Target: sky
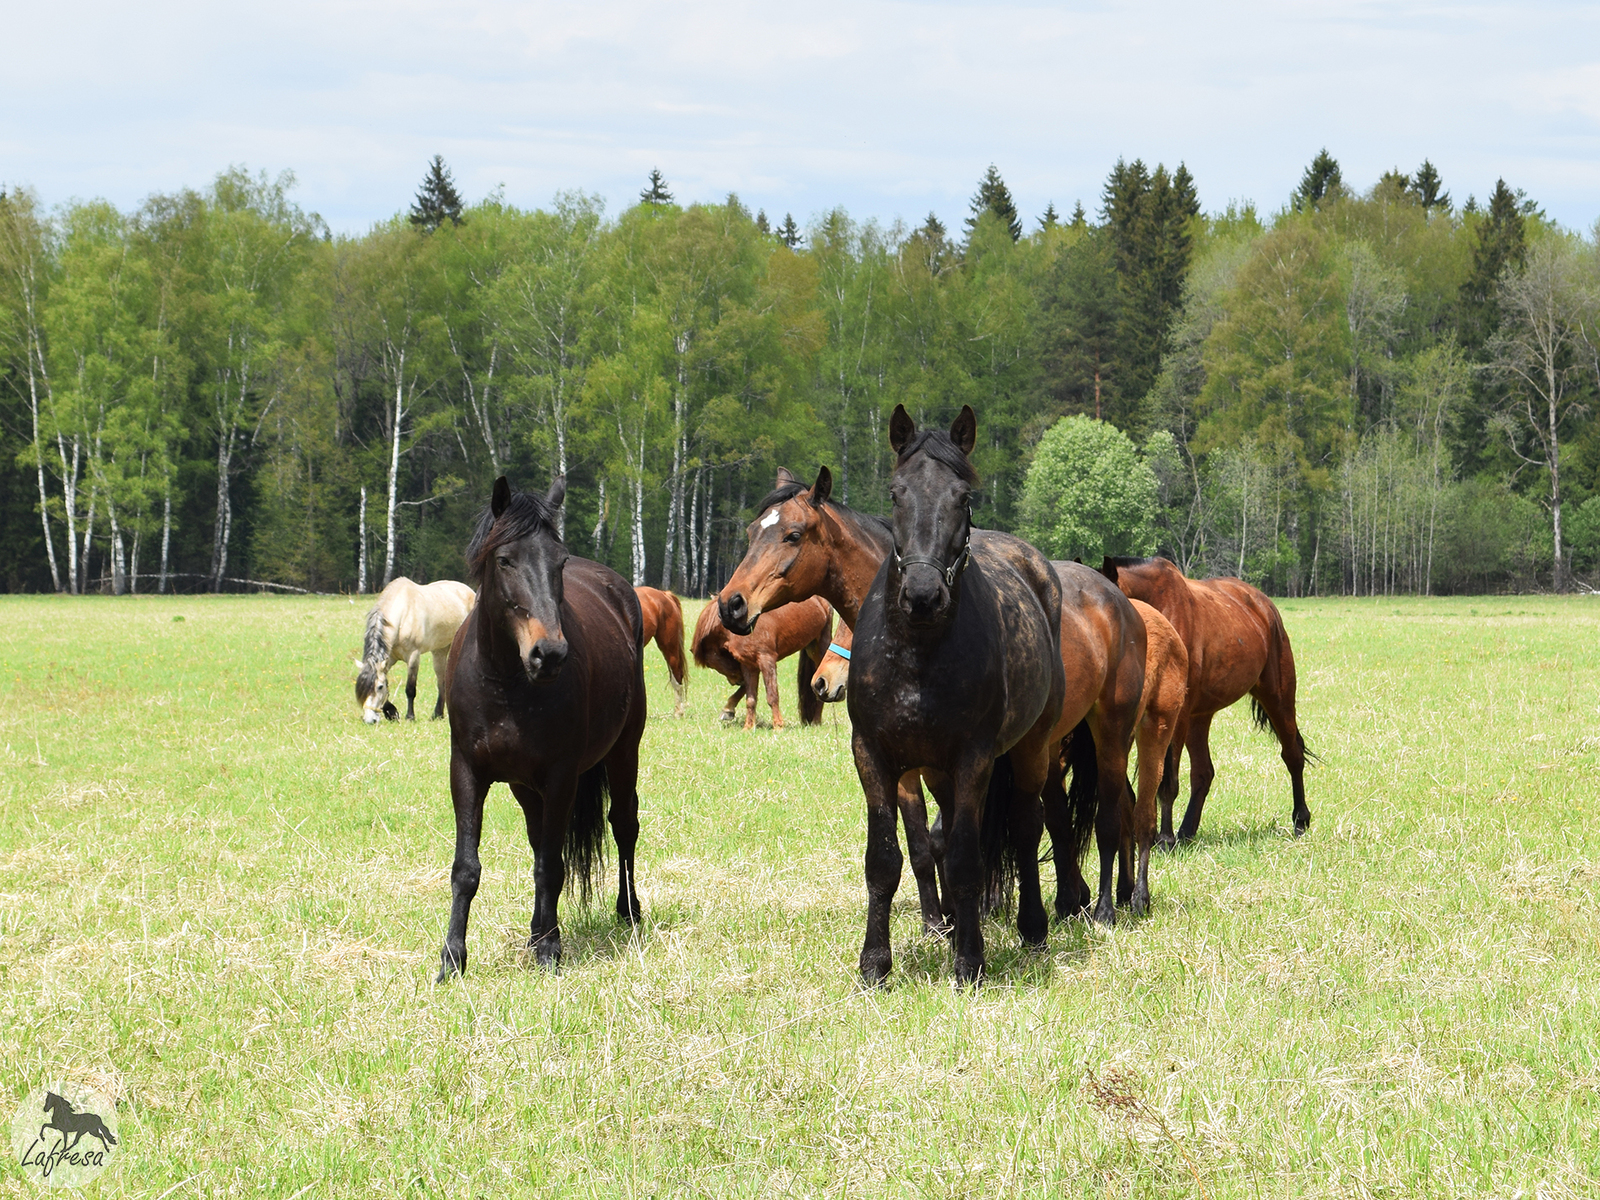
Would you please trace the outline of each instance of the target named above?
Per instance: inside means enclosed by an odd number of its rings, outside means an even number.
[[[776,220],[791,211],[802,224],[839,205],[858,219],[921,221],[930,211],[957,227],[987,165],[996,164],[1030,225],[1047,204],[1096,212],[1105,178],[1118,158],[1188,165],[1207,211],[1246,200],[1269,212],[1283,205],[1314,153],[1324,146],[1340,161],[1347,184],[1366,189],[1386,169],[1433,161],[1457,204],[1505,179],[1570,228],[1589,231],[1600,216],[1600,4],[1440,4],[1297,0],[1243,3],[929,3],[817,0],[807,4],[588,2],[284,0],[217,3],[0,0],[0,183],[32,187],[47,205],[101,196],[130,209],[154,192],[204,186],[227,166],[296,174],[295,198],[341,232],[356,233],[408,207],[432,154],[442,154],[468,203],[501,188],[508,203],[535,208],[565,189],[597,193],[614,214],[632,203],[656,166],[680,202],[719,201],[732,191]]]

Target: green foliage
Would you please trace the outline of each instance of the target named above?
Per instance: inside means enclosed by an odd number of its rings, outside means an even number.
[[[661,172],[658,168],[652,168],[647,186],[640,194],[641,203],[651,205],[670,205],[674,203],[674,199]]]
[[[1306,169],[1291,199],[1293,207],[1303,210],[1311,210],[1326,201],[1337,199],[1343,192],[1342,174],[1339,164],[1324,147],[1316,155]]]
[[[1105,554],[1149,555],[1156,547],[1154,512],[1158,486],[1155,474],[1126,435],[1109,423],[1073,415],[1056,422],[1040,440],[1027,473],[1020,509],[1020,533],[1053,559],[1078,558],[1097,566]]]
[[[969,204],[971,214],[965,222],[970,236],[976,231],[980,218],[985,214],[990,214],[1000,222],[1014,243],[1020,239],[1022,231],[1021,221],[1010,192],[994,164],[990,164],[975,194]]]

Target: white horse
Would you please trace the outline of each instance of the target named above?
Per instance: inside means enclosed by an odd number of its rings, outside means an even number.
[[[414,707],[421,654],[430,652],[439,689],[433,719],[443,717],[448,692],[447,669],[449,651],[455,634],[470,612],[477,598],[471,587],[448,579],[421,586],[402,576],[385,587],[367,618],[363,658],[355,661],[359,672],[354,687],[365,723],[376,724],[381,716],[393,720],[399,714],[390,699],[388,673],[392,664],[404,660],[407,665],[407,720],[414,720]]]

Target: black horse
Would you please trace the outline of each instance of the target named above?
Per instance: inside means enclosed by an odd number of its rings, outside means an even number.
[[[975,415],[965,406],[949,431],[919,431],[903,406],[897,406],[890,423],[890,441],[898,456],[891,486],[894,549],[873,580],[856,622],[847,695],[854,758],[867,803],[868,837],[865,862],[869,914],[859,969],[869,986],[881,982],[891,968],[890,907],[903,863],[896,835],[896,783],[908,770],[921,769],[941,806],[948,892],[953,902],[955,974],[959,982],[978,982],[985,966],[979,907],[1008,842],[1019,882],[1018,930],[1026,944],[1043,946],[1048,922],[1040,894],[1038,848],[1043,826],[1040,797],[1056,747],[1049,735],[1061,711],[1065,682],[1060,653],[1060,585],[1047,560],[1029,545],[1009,535],[971,529],[970,496],[979,479],[968,458],[976,437]]]
[[[603,853],[606,794],[611,798],[609,818],[619,857],[618,917],[634,924],[641,915],[633,874],[638,827],[638,747],[646,721],[641,610],[634,589],[608,566],[569,556],[553,522],[566,490],[559,476],[545,497],[513,491],[501,476],[466,553],[479,599],[455,637],[450,656],[451,789],[456,828],[451,911],[438,981],[465,971],[468,915],[480,881],[479,847],[484,799],[494,781],[506,781],[523,810],[529,841],[535,853],[535,903],[529,943],[541,965],[558,968],[561,952],[556,903],[570,871],[587,899],[594,865]]]

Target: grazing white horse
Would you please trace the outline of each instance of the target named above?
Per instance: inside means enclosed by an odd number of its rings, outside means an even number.
[[[471,586],[447,579],[421,586],[402,576],[385,587],[367,618],[363,657],[355,662],[359,672],[354,686],[364,722],[375,725],[381,716],[396,720],[397,710],[389,697],[388,669],[403,659],[407,665],[407,720],[414,720],[414,706],[421,654],[430,652],[439,689],[433,719],[443,717],[448,692],[447,669],[449,652],[455,633],[471,611],[477,597]]]

